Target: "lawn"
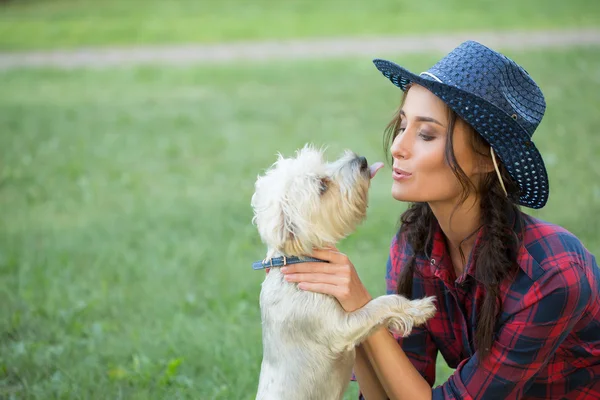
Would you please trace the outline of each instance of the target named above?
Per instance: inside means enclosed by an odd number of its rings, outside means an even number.
[[[202,0],[126,0],[6,0],[0,2],[0,50],[15,50],[114,45],[188,43],[208,43],[260,39],[280,39],[351,35],[355,36],[378,35],[423,34],[456,31],[474,31],[506,29],[537,29],[579,27],[596,27],[600,25],[600,3],[595,0],[572,0],[568,2],[560,0],[507,0],[503,1],[481,0],[442,0],[422,1],[400,0],[345,1],[339,0],[252,0]]]
[[[306,142],[328,145],[331,158],[347,147],[359,151],[371,161],[383,158],[381,133],[397,104],[401,93],[379,74],[367,58],[329,61],[275,62],[231,66],[166,68],[148,67],[99,70],[19,70],[0,72],[0,343],[0,399],[253,399],[262,355],[258,296],[263,275],[249,267],[266,253],[251,222],[250,200],[256,176],[274,161],[277,151],[289,156]],[[600,233],[592,218],[600,213],[600,140],[596,107],[600,85],[600,53],[594,48],[552,52],[506,53],[524,65],[542,86],[548,101],[547,115],[534,138],[547,162],[552,192],[547,207],[531,214],[562,225],[580,237],[591,251],[600,255]],[[350,256],[369,290],[376,296],[384,292],[384,272],[388,246],[404,205],[391,199],[388,167],[373,182],[368,220],[339,247]],[[395,59],[418,71],[424,70],[437,56]],[[440,361],[440,383],[449,373]],[[346,397],[355,398],[357,388],[353,384]]]

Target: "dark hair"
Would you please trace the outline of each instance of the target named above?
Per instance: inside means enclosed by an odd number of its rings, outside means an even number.
[[[447,139],[445,149],[445,159],[462,186],[462,195],[455,210],[467,199],[470,192],[475,191],[479,197],[482,217],[482,224],[485,234],[472,257],[477,262],[476,279],[485,286],[485,297],[478,315],[475,342],[475,346],[480,360],[487,356],[494,340],[495,326],[500,307],[499,284],[518,268],[517,261],[518,250],[521,244],[521,238],[513,229],[513,224],[519,227],[523,225],[521,220],[522,216],[517,202],[519,197],[519,186],[510,176],[498,159],[498,166],[509,196],[504,193],[495,170],[483,176],[478,189],[457,163],[453,149],[453,134],[456,121],[459,116],[448,107],[448,120]],[[400,228],[398,232],[398,240],[403,236],[413,250],[413,254],[402,268],[398,281],[397,293],[412,299],[413,276],[415,272],[416,258],[421,257],[428,259],[432,249],[432,243],[435,226],[435,216],[427,203],[412,203],[400,218]],[[405,92],[398,112],[386,128],[384,138],[385,151],[388,152],[392,143],[399,131],[401,121],[400,112],[406,97]],[[464,124],[470,128],[473,148],[479,154],[489,157],[489,145],[470,125]],[[465,258],[459,245],[460,254],[464,262]]]

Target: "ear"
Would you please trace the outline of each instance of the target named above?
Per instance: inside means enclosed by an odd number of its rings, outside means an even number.
[[[474,172],[478,174],[486,174],[494,171],[495,169],[494,165],[490,151],[491,147],[488,147],[488,153],[484,154],[478,153],[477,156],[477,161]],[[496,161],[499,162],[499,161],[496,156]]]
[[[309,254],[312,250],[312,244],[314,241],[314,232],[311,226],[311,216],[320,204],[320,197],[328,191],[332,182],[328,176],[320,176],[316,174],[302,174],[297,177],[293,184],[288,186],[286,194],[281,200],[279,204],[281,210],[280,225],[282,229],[280,234],[281,242],[278,248],[286,254]]]
[[[302,241],[300,237],[303,231],[303,227],[296,224],[303,224],[302,215],[297,209],[293,199],[297,198],[294,194],[284,195],[285,189],[285,181],[278,177],[275,171],[271,170],[264,176],[258,177],[255,186],[255,191],[251,203],[254,213],[253,221],[256,225],[262,241],[271,249],[276,249],[286,254],[303,254],[312,249],[302,249]]]
[[[480,157],[477,164],[475,168],[475,172],[479,174],[486,174],[494,171],[494,166],[491,158],[489,157],[482,157],[484,156]]]
[[[330,188],[334,183],[328,175],[308,173],[297,176],[293,183],[286,187],[286,195],[281,198],[279,205],[281,211],[280,220],[281,221],[277,229],[281,229],[279,235],[281,241],[277,248],[287,254],[309,254],[314,246],[316,237],[314,227],[311,222],[312,217],[320,207],[321,203],[320,199]]]
[[[307,249],[302,246],[302,242],[298,234],[299,234],[298,227],[294,225],[288,215],[282,215],[283,221],[281,225],[282,229],[280,232],[281,238],[281,244],[278,249],[285,254],[305,254],[311,249]]]

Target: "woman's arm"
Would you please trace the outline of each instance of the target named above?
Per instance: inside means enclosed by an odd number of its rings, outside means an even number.
[[[377,376],[368,358],[366,351],[362,345],[356,348],[356,356],[354,368],[354,374],[359,385],[360,390],[364,398],[370,400],[386,400],[388,397]]]
[[[361,351],[368,359],[371,370],[376,374],[377,385],[373,383],[373,376],[368,374],[361,374],[366,368],[355,369],[356,376],[365,399],[384,399],[387,392],[387,398],[394,400],[411,399],[409,400],[431,399],[432,395],[431,388],[427,382],[415,368],[393,336],[385,328],[381,328],[360,344]],[[379,389],[384,389],[383,396]]]

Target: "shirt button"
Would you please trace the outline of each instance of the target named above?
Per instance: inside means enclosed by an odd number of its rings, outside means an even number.
[[[435,265],[436,263],[435,259],[432,258],[430,261],[431,265]]]

